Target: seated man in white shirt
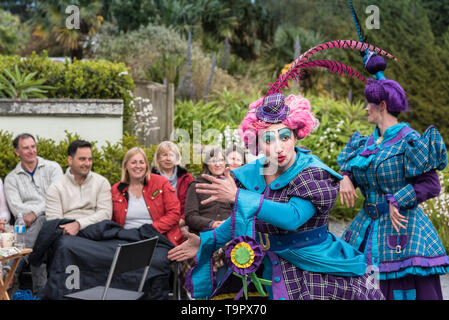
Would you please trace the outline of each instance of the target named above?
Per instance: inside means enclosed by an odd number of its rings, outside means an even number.
[[[112,212],[111,186],[107,179],[100,175],[91,171],[92,165],[92,152],[90,143],[82,140],[75,140],[68,146],[68,161],[69,165],[64,176],[51,185],[47,192],[46,213],[47,220],[56,219],[73,219],[76,221],[59,226],[64,229],[63,234],[77,235],[79,231],[95,223],[105,220],[111,220]]]
[[[16,167],[6,176],[4,183],[4,191],[8,206],[11,213],[16,219],[21,212],[26,226],[25,241],[26,248],[33,248],[37,237],[45,220],[45,207],[46,193],[50,185],[57,179],[63,175],[62,169],[57,162],[44,159],[37,155],[37,148],[35,139],[30,133],[22,133],[15,137],[13,141],[14,153],[18,156],[20,160]],[[47,279],[46,268],[45,263],[40,266],[30,266],[33,284],[33,291],[36,295],[44,287]],[[18,266],[18,272],[20,272],[21,266]]]

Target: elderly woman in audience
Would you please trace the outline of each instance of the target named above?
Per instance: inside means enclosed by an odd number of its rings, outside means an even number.
[[[196,192],[196,183],[208,183],[208,181],[199,175],[190,185],[187,192],[185,208],[185,221],[189,231],[198,234],[203,231],[217,228],[222,223],[231,215],[231,205],[218,202],[211,203],[204,205],[200,203],[208,197]],[[219,178],[223,177],[225,168],[225,156],[223,150],[218,147],[214,147],[206,149],[203,163],[203,173],[205,173]],[[181,262],[180,266],[181,278],[182,282],[187,273],[195,264],[194,258]],[[220,268],[223,264],[223,252],[217,251],[213,258],[214,262],[214,269]]]
[[[215,229],[229,217],[231,212],[231,207],[228,203],[215,202],[204,204],[200,203],[207,199],[209,195],[203,195],[196,192],[196,183],[209,183],[209,181],[199,175],[189,187],[187,193],[185,211],[185,217],[186,223],[189,228],[190,232],[198,234],[203,231],[209,229]],[[203,173],[219,178],[224,177],[225,163],[225,158],[223,150],[217,146],[206,150],[203,162]]]
[[[180,227],[186,226],[185,225],[184,211],[187,191],[190,184],[194,179],[192,175],[181,165],[181,155],[178,146],[174,143],[170,141],[162,141],[159,145],[154,155],[152,173],[158,174],[168,179],[173,188],[176,190],[176,194],[180,202],[181,214]]]

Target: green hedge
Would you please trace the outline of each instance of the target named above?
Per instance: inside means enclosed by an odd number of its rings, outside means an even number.
[[[124,130],[129,129],[129,120],[132,113],[130,105],[132,98],[132,91],[135,86],[131,75],[128,68],[122,63],[115,63],[104,60],[74,60],[72,64],[67,61],[65,63],[55,62],[49,59],[45,51],[40,55],[34,53],[25,58],[18,56],[10,56],[0,55],[0,71],[6,68],[12,69],[16,64],[21,73],[26,73],[37,72],[37,77],[46,79],[47,80],[44,84],[56,87],[45,94],[49,98],[94,99],[123,99],[124,103],[124,113],[123,118],[124,126]]]

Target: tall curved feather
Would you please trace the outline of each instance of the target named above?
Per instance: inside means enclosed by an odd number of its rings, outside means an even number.
[[[365,82],[367,81],[365,77],[361,75],[358,71],[347,65],[333,60],[314,60],[312,61],[307,61],[299,64],[295,66],[295,68],[291,69],[287,76],[282,80],[285,81],[285,86],[288,87],[288,81],[293,80],[298,81],[303,80],[306,74],[305,71],[316,67],[321,67],[325,68],[334,73],[344,76],[346,75],[352,78]],[[277,87],[276,85],[272,85],[272,90],[268,91],[267,95],[280,92],[282,87]]]
[[[367,49],[374,52],[379,55],[384,55],[393,60],[399,61],[396,57],[385,51],[368,43],[352,40],[334,40],[321,44],[310,49],[304,53],[297,59],[293,62],[289,69],[286,73],[282,74],[274,84],[269,84],[270,88],[268,91],[267,95],[273,93],[280,92],[281,89],[286,86],[288,87],[288,80],[291,79],[290,75],[295,69],[298,65],[303,63],[307,61],[310,57],[319,52],[324,51],[331,48],[348,49],[363,51]]]
[[[374,52],[379,55],[384,55],[393,60],[398,61],[398,59],[380,48],[374,46],[368,43],[352,40],[334,40],[321,44],[310,49],[301,55],[297,60],[300,60],[297,62],[303,62],[309,59],[310,57],[318,52],[326,50],[331,48],[350,49],[364,51],[367,49]]]
[[[353,78],[356,78],[362,81],[366,82],[366,79],[356,70],[349,66],[334,60],[314,60],[312,61],[308,61],[300,65],[299,64],[299,68],[304,69],[311,69],[315,67],[322,67],[327,69],[332,72],[340,75],[341,77],[346,75]],[[299,79],[301,79],[301,73],[299,73]],[[297,72],[293,74],[298,74]],[[294,77],[291,78],[294,79]]]
[[[349,0],[349,4],[351,11],[353,19],[356,29],[358,36],[359,41],[365,41],[358,17],[355,11],[352,0]]]

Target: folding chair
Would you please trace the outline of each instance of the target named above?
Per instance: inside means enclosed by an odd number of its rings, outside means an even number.
[[[179,262],[175,261],[173,261],[170,265],[171,272],[170,273],[170,278],[172,286],[172,290],[169,294],[169,298],[170,296],[172,300],[181,300],[181,287],[180,278],[179,280],[180,275]]]
[[[127,244],[119,244],[116,250],[105,286],[97,286],[89,289],[76,292],[71,294],[65,295],[65,297],[74,299],[87,300],[136,300],[142,297],[144,293],[142,291],[150,266],[153,253],[158,241],[158,237],[154,237],[149,239]],[[115,288],[109,288],[113,277],[122,273],[139,269],[145,267],[138,291],[134,291]]]

